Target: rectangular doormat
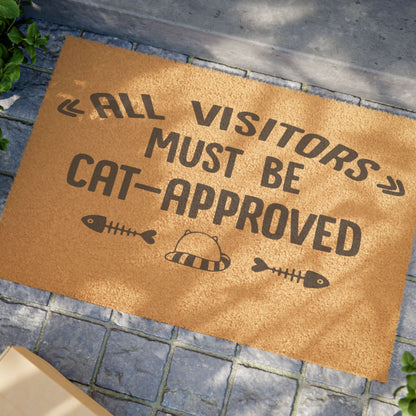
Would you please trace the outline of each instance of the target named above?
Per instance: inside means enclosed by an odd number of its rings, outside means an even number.
[[[416,224],[415,141],[416,122],[412,120],[168,60],[69,37],[63,48],[0,222],[1,278],[291,357],[377,380],[386,382]]]

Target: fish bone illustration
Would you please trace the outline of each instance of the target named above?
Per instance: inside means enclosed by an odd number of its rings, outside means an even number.
[[[115,235],[120,232],[120,235],[133,236],[140,236],[146,243],[150,244],[154,244],[155,241],[153,237],[158,233],[154,230],[148,230],[140,233],[130,228],[126,229],[124,225],[120,226],[118,221],[114,226],[113,221],[107,222],[107,217],[100,215],[90,215],[84,216],[81,220],[90,229],[99,233],[103,233],[106,228],[108,233],[113,232],[114,236]]]
[[[260,272],[265,270],[269,270],[273,272],[278,274],[278,276],[282,275],[286,278],[290,277],[290,281],[294,281],[295,277],[298,284],[302,279],[304,288],[323,288],[329,286],[329,281],[325,277],[320,274],[310,270],[306,271],[305,275],[302,275],[300,270],[297,274],[294,268],[290,273],[289,269],[286,269],[270,267],[265,263],[265,261],[258,257],[254,258],[255,265],[252,266],[252,271],[256,272]]]

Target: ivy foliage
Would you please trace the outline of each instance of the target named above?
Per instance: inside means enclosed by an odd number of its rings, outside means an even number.
[[[49,35],[42,37],[39,32],[37,25],[32,21],[23,17],[23,7],[32,5],[31,0],[22,1],[18,0],[0,0],[0,97],[3,92],[8,92],[12,86],[20,77],[20,65],[23,63],[28,63],[30,58],[30,66],[36,63],[36,48],[41,48],[46,51],[46,44],[49,38]],[[4,137],[0,128],[0,150],[6,152],[8,140]],[[0,105],[0,111],[4,109]]]
[[[395,390],[394,397],[396,397],[397,393],[401,390],[407,387],[407,395],[399,400],[398,404],[403,416],[416,416],[416,360],[412,354],[406,351],[402,356],[401,360],[402,366],[402,372],[410,374],[406,376],[407,384],[408,385],[404,385]]]

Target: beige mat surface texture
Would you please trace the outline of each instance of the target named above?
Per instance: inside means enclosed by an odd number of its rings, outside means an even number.
[[[416,222],[416,191],[414,170],[416,122],[412,120],[188,65],[74,38],[67,37],[0,222],[1,278],[302,360],[381,381],[387,379]]]

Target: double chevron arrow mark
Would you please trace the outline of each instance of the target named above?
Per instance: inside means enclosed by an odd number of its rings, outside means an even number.
[[[80,102],[79,98],[74,100],[67,99],[62,102],[57,108],[58,111],[63,114],[72,117],[76,117],[78,113],[79,114],[84,114],[84,111],[79,109],[75,108]]]
[[[394,196],[401,196],[405,195],[405,191],[403,183],[399,180],[394,180],[391,176],[387,176],[387,180],[389,181],[389,184],[377,184],[377,187],[381,188],[383,193]]]

